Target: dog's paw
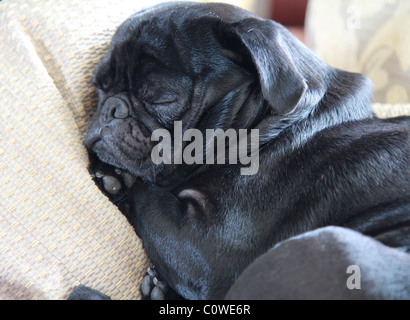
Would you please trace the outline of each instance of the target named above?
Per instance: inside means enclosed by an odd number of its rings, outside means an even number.
[[[106,170],[97,170],[91,174],[95,181],[101,186],[103,190],[111,196],[114,197],[122,193],[124,193],[131,189],[137,179],[130,174],[117,168],[106,168]]]
[[[163,281],[160,279],[154,266],[153,268],[148,268],[147,272],[143,279],[141,286],[141,290],[142,296],[144,300],[183,300],[185,299],[181,296]]]
[[[141,286],[141,292],[144,300],[164,300],[166,294],[169,290],[168,286],[163,282],[159,280],[154,266],[153,268],[148,268],[147,272],[143,279]]]
[[[95,179],[101,179],[101,182],[104,189],[107,193],[113,196],[114,196],[120,193],[122,188],[122,184],[120,180],[117,177],[109,175],[105,175],[102,171],[97,171],[94,176]],[[118,175],[120,173],[116,172],[117,176]],[[117,168],[116,171],[118,170]]]
[[[120,210],[128,217],[130,209],[130,205],[128,199],[128,193],[135,183],[137,179],[133,176],[127,172],[111,166],[100,161],[94,159],[89,167],[89,171],[94,181],[99,188],[110,200],[112,202],[119,207]]]

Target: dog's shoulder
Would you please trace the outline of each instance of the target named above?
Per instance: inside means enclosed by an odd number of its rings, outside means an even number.
[[[410,198],[409,169],[410,137],[408,124],[409,118],[383,120],[374,118],[365,120],[348,122],[321,131],[316,134],[301,148],[293,153],[294,163],[302,163],[298,170],[291,171],[310,187],[303,191],[308,198],[319,197],[321,209],[327,208],[333,213],[328,218],[335,224],[343,223],[352,217],[378,206],[383,206],[398,200]]]
[[[365,160],[380,159],[383,163],[386,157],[391,156],[398,159],[403,157],[403,160],[408,160],[407,156],[409,151],[408,146],[410,143],[410,117],[393,118],[384,120],[376,118],[347,122],[318,132],[308,143],[307,147],[315,152],[321,152],[325,153],[331,158],[336,161],[341,160]]]

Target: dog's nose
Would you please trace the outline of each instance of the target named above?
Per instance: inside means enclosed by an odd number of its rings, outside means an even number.
[[[117,97],[112,97],[107,99],[105,103],[103,108],[106,118],[108,122],[114,119],[123,119],[127,118],[129,114],[129,110],[128,105],[125,101]]]

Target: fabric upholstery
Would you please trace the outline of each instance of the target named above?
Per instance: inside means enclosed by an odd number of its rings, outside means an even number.
[[[149,262],[140,242],[133,229],[119,211],[96,187],[87,170],[88,157],[82,140],[87,121],[96,105],[96,97],[90,81],[94,67],[106,50],[113,32],[120,23],[143,6],[140,1],[56,1],[0,1],[0,299],[64,299],[73,287],[80,284],[88,285],[116,299],[140,299],[139,285]]]
[[[354,72],[364,73],[374,82],[374,93],[375,103],[410,103],[410,1],[394,0],[309,0],[306,25],[306,35],[307,43],[319,57],[332,66]]]

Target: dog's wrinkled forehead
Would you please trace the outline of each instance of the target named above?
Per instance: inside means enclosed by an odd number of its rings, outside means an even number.
[[[191,2],[172,2],[158,5],[152,8],[136,13],[125,21],[117,30],[112,40],[106,60],[114,55],[118,56],[123,60],[132,60],[145,54],[153,57],[171,67],[177,65],[181,66],[188,61],[192,61],[189,49],[195,50],[208,59],[212,56],[209,45],[213,40],[209,30],[210,20],[214,22],[221,21],[225,23],[233,23],[248,18],[261,19],[245,10],[229,5],[211,3],[207,4]],[[197,66],[199,61],[193,61]]]
[[[325,92],[325,84],[323,79],[327,73],[327,66],[313,55],[305,46],[296,39],[281,25],[271,20],[266,20],[247,11],[227,4],[213,3],[170,2],[135,14],[125,21],[117,30],[110,45],[107,55],[98,66],[94,75],[94,84],[99,88],[104,88],[106,83],[114,84],[115,90],[119,92],[139,87],[139,82],[155,74],[160,75],[175,74],[178,78],[187,77],[198,83],[204,79],[226,79],[232,76],[232,72],[238,68],[258,77],[259,83],[263,97],[275,113],[283,115],[299,110],[305,105],[314,105]]]
[[[181,27],[186,22],[194,21],[204,17],[214,17],[229,23],[233,23],[248,18],[261,19],[260,17],[250,12],[238,7],[221,3],[207,3],[185,2],[170,2],[168,3],[163,3],[145,10],[138,12],[125,21],[116,32],[116,35],[127,33],[132,29],[135,29],[137,26],[145,21],[152,21],[153,18],[160,18],[162,24],[172,21]]]

